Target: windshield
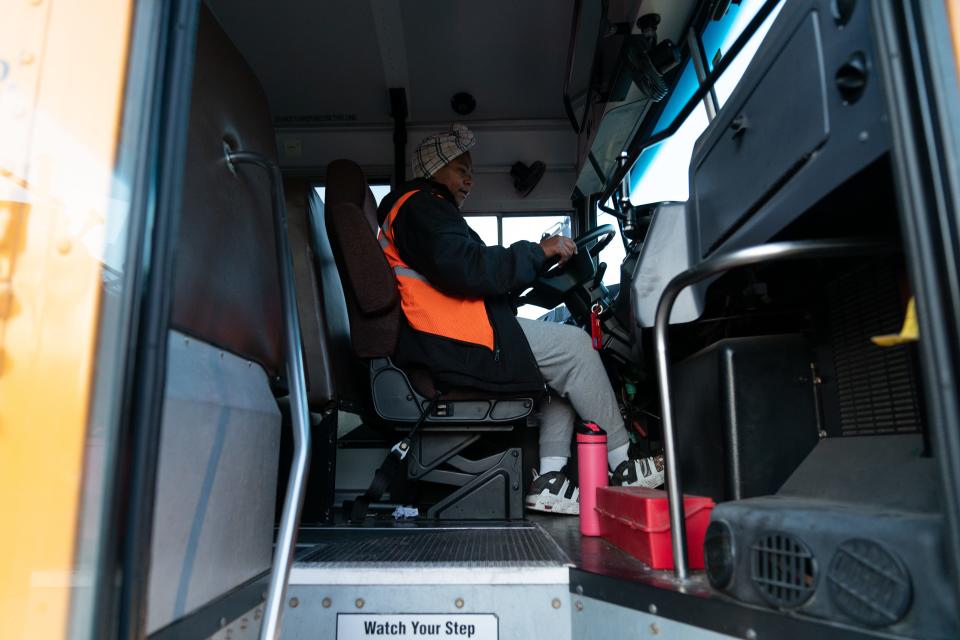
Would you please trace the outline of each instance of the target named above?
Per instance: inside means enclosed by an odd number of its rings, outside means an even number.
[[[631,201],[636,205],[667,201],[687,201],[689,194],[688,169],[695,142],[709,123],[706,107],[700,103],[674,134],[662,142],[646,149],[639,156],[631,172]],[[701,37],[706,52],[708,68],[712,70],[762,6],[765,0],[744,0],[740,5],[732,5],[722,19],[708,24]],[[718,103],[722,107],[736,86],[783,5],[782,1],[766,19],[744,48],[719,79],[714,88]],[[700,85],[692,61],[687,64],[654,129],[654,133],[661,131],[670,125]]]

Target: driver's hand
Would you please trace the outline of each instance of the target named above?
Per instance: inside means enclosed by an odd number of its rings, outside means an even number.
[[[562,236],[552,236],[543,240],[539,243],[545,254],[548,260],[552,258],[558,258],[560,266],[564,264],[577,252],[576,244],[569,238]]]

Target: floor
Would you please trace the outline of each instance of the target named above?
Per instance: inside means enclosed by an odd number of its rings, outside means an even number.
[[[513,566],[533,566],[540,562],[557,563],[597,576],[641,583],[671,590],[678,589],[671,572],[655,570],[601,538],[582,536],[579,531],[579,519],[575,516],[529,513],[524,521],[472,522],[394,521],[387,517],[369,521],[366,526],[304,527],[298,538],[298,561],[304,563],[337,561],[378,563],[403,561],[413,563],[520,563]],[[706,581],[700,576],[684,586],[684,591],[709,593]]]

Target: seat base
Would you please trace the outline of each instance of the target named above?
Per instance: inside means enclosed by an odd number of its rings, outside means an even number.
[[[471,460],[460,453],[479,439],[479,435],[468,433],[422,432],[414,443],[408,463],[408,476],[412,479],[459,487],[428,509],[427,516],[432,519],[520,519],[523,515],[521,486],[522,474],[522,454],[520,449],[512,447],[479,460]]]
[[[427,418],[427,423],[486,424],[508,423],[524,418],[532,412],[534,404],[532,397],[499,396],[479,393],[473,390],[455,390],[446,396],[441,396],[433,411]],[[395,366],[389,358],[373,358],[370,362],[371,388],[374,408],[378,416],[385,420],[401,422],[416,422],[431,401],[418,392],[405,372]]]

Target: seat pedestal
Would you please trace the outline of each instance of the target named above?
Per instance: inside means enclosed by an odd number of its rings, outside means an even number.
[[[408,464],[409,478],[459,487],[429,509],[426,516],[432,519],[520,519],[523,515],[521,487],[522,469],[522,457],[520,448],[512,448],[478,460],[472,460],[459,454],[480,438],[479,434],[425,431],[414,442]]]

